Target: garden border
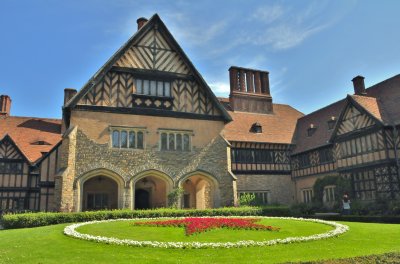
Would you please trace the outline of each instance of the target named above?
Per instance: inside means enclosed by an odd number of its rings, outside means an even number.
[[[228,248],[233,248],[257,246],[268,246],[280,244],[285,244],[319,240],[338,236],[348,231],[349,227],[346,225],[337,223],[332,221],[328,221],[317,219],[296,218],[288,217],[276,217],[254,216],[244,216],[243,218],[253,217],[268,219],[275,219],[290,220],[310,222],[325,224],[336,228],[335,229],[327,232],[309,236],[297,237],[289,237],[282,239],[277,239],[261,241],[247,240],[232,242],[219,242],[215,243],[209,242],[169,242],[147,241],[140,241],[128,239],[121,239],[110,237],[97,236],[79,233],[76,229],[81,226],[98,223],[120,221],[144,220],[167,219],[171,219],[170,217],[150,218],[118,219],[114,219],[99,221],[93,221],[73,224],[69,225],[64,228],[64,234],[68,236],[84,240],[93,241],[101,243],[139,247],[168,248]],[[180,219],[184,217],[172,218],[175,219]]]

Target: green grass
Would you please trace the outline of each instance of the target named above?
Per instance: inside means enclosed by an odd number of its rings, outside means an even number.
[[[376,254],[382,254],[388,252],[400,252],[400,225],[390,224],[378,224],[347,222],[351,230],[337,238],[297,244],[279,245],[268,247],[258,247],[234,249],[174,249],[140,248],[100,244],[67,237],[61,233],[67,224],[63,224],[27,229],[4,230],[0,231],[0,263],[133,263],[137,262],[144,263],[263,263],[310,261],[344,258]]]
[[[245,230],[215,229],[202,233],[189,236],[185,236],[184,228],[164,227],[134,226],[131,224],[135,221],[123,221],[102,223],[87,225],[81,227],[76,230],[80,232],[93,235],[109,237],[114,237],[122,239],[130,239],[142,241],[147,240],[165,242],[174,242],[178,241],[185,242],[234,242],[242,240],[253,240],[257,241],[284,238],[291,236],[307,236],[319,233],[323,233],[335,228],[322,224],[289,220],[269,219],[262,219],[258,224],[271,225],[282,229],[279,231],[267,231]]]

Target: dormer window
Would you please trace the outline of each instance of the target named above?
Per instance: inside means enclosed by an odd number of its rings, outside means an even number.
[[[333,129],[336,123],[336,117],[332,116],[328,121],[328,129],[331,130]]]
[[[37,140],[39,141],[35,141],[30,144],[32,145],[51,145],[51,144],[47,142],[42,140]]]
[[[310,124],[310,126],[307,131],[307,136],[310,137],[314,134],[317,128],[314,124]]]
[[[250,132],[257,133],[262,133],[262,127],[260,123],[257,122],[253,124],[250,130]]]

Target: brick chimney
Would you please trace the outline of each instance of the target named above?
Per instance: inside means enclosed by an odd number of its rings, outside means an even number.
[[[148,20],[147,18],[141,17],[137,19],[138,30],[140,30],[145,24]]]
[[[66,105],[66,104],[77,92],[77,90],[72,88],[65,88],[64,91],[64,105]]]
[[[7,95],[1,95],[0,98],[0,116],[10,116],[11,100],[11,98]]]
[[[366,91],[364,81],[364,77],[359,75],[355,77],[352,80],[354,88],[354,91],[355,95],[366,95]]]
[[[230,82],[230,104],[234,111],[261,113],[272,113],[273,109],[272,98],[270,94],[269,77],[269,72],[233,66],[229,68]]]

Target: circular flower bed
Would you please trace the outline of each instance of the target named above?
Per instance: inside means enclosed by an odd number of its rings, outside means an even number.
[[[327,232],[308,236],[293,237],[289,237],[282,239],[277,239],[260,241],[248,240],[221,243],[223,242],[212,243],[210,242],[170,242],[148,241],[140,241],[128,239],[120,239],[111,237],[97,236],[81,233],[75,230],[77,228],[86,225],[100,223],[118,221],[149,220],[163,219],[161,218],[115,219],[100,221],[95,221],[73,224],[65,227],[64,232],[65,235],[85,240],[102,243],[140,247],[176,248],[226,248],[258,246],[269,246],[279,244],[285,244],[312,241],[338,236],[348,231],[349,227],[345,225],[330,221],[315,219],[296,218],[284,217],[259,217],[257,218],[290,220],[320,223],[334,227],[335,229]]]

